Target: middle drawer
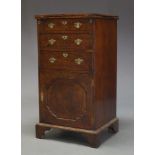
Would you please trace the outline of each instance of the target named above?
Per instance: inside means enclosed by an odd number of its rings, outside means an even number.
[[[92,34],[69,34],[66,33],[62,34],[41,34],[39,40],[40,49],[43,50],[57,50],[61,49],[59,50],[66,49],[92,49],[93,47],[93,43]]]
[[[76,71],[91,71],[92,69],[92,53],[88,52],[57,52],[51,51],[53,52],[47,51],[40,51],[39,58],[39,63],[40,69],[64,69]]]

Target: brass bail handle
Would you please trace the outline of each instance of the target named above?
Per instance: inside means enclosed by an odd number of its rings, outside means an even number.
[[[81,27],[82,23],[78,22],[76,22],[75,24],[74,22],[74,27],[78,29]]]
[[[57,58],[52,57],[49,59],[50,63],[55,63],[56,59]]]
[[[78,58],[74,60],[76,64],[80,65],[84,60],[82,58]]]
[[[49,28],[53,29],[55,25],[54,23],[49,23],[48,26]]]
[[[52,45],[57,41],[55,39],[51,39],[47,41],[49,42],[48,43],[51,45]]]

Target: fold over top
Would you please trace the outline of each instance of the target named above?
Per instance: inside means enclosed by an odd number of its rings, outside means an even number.
[[[105,14],[98,14],[92,13],[94,14],[50,14],[36,15],[35,17],[36,19],[51,18],[98,18],[113,19],[118,19],[118,16],[114,16]]]

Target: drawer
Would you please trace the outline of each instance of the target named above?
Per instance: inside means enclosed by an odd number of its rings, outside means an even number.
[[[40,54],[39,58],[40,60],[40,68],[49,69],[61,69],[74,70],[87,71],[91,70],[92,66],[92,53],[82,52],[84,53],[74,52],[43,52],[43,50]]]
[[[38,25],[39,31],[41,33],[48,33],[58,31],[86,31],[90,33],[92,30],[93,26],[92,26],[93,24],[91,23],[93,23],[91,19],[48,19],[40,21]]]
[[[64,33],[62,34],[44,34],[40,35],[40,48],[46,50],[65,49],[92,49],[93,43],[92,35],[90,34],[68,34]]]

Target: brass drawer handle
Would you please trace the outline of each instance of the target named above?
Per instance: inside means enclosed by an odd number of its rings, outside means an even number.
[[[56,58],[52,57],[49,59],[50,63],[54,63],[56,60]]]
[[[82,23],[78,22],[76,22],[75,24],[74,22],[74,27],[78,29],[81,27]]]
[[[52,28],[56,25],[53,23],[49,23],[48,26],[49,28],[54,29]]]
[[[82,40],[78,38],[79,39],[74,40],[74,41],[76,45],[80,45],[82,41]]]
[[[78,58],[74,60],[76,64],[80,65],[84,60],[82,58]]]
[[[67,21],[62,21],[61,23],[64,25],[68,24],[67,23]]]
[[[68,53],[63,53],[63,55],[62,53],[63,57],[67,58],[68,57]]]
[[[52,45],[57,41],[53,39],[51,39],[47,41],[50,43],[48,44]]]
[[[68,38],[68,36],[67,35],[63,35],[62,38],[63,40],[67,40]]]

